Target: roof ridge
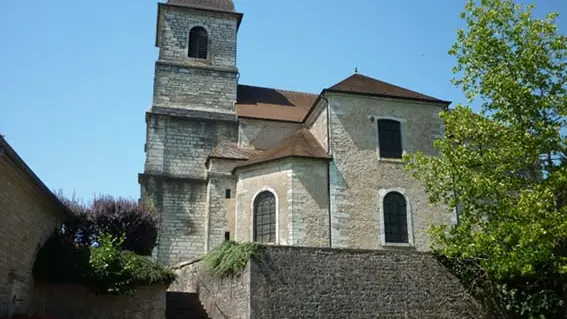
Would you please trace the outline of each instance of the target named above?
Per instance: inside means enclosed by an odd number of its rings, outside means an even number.
[[[233,171],[239,168],[291,157],[304,157],[309,158],[330,160],[331,158],[326,151],[308,129],[303,128],[296,131],[296,133],[283,139],[279,143],[259,154],[250,158],[248,161],[235,167]]]
[[[367,94],[381,96],[424,101],[436,103],[450,104],[450,102],[441,100],[430,95],[419,92],[396,84],[371,77],[364,74],[357,73],[351,75],[345,79],[331,86],[327,90],[332,91],[354,93]]]
[[[409,89],[394,83],[370,77],[363,74],[358,74],[371,80],[372,80],[386,84],[403,90],[410,91],[414,93],[416,93],[420,95],[427,96],[433,99],[438,100],[440,100],[427,94],[421,93],[416,91],[412,89]]]

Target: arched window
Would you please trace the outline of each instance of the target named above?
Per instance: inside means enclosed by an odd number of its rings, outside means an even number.
[[[188,56],[192,58],[207,59],[208,49],[208,35],[206,30],[202,27],[195,27],[190,30],[189,39],[189,43]]]
[[[402,143],[401,126],[399,122],[395,120],[385,119],[379,119],[378,122],[378,126],[379,150],[381,158],[402,158],[403,149],[402,148]]]
[[[254,241],[264,243],[276,243],[276,202],[274,194],[268,191],[263,191],[255,197],[253,208],[253,235]]]
[[[408,243],[407,204],[404,195],[397,192],[390,192],[384,197],[383,202],[384,223],[385,239],[386,243]]]

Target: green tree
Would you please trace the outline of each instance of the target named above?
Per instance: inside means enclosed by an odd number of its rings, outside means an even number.
[[[471,104],[479,103],[481,114],[474,114],[468,106],[461,105],[440,115],[444,121],[444,137],[435,143],[439,156],[429,157],[419,153],[406,157],[407,167],[425,186],[433,203],[447,206],[450,211],[459,206],[458,225],[433,226],[434,249],[439,255],[488,307],[497,317],[552,318],[564,316],[564,280],[567,273],[567,171],[565,126],[567,109],[567,42],[565,36],[558,34],[555,12],[542,19],[533,18],[533,6],[522,6],[510,0],[469,0],[461,16],[467,24],[466,29],[457,31],[457,40],[449,52],[457,58],[453,82],[462,89]]]

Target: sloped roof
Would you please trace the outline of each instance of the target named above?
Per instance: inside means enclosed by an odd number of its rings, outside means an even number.
[[[282,121],[295,122],[300,123],[304,121],[318,99],[327,92],[336,92],[368,95],[391,98],[403,99],[449,105],[451,102],[442,100],[382,81],[360,74],[354,74],[342,81],[322,91],[320,95],[308,93],[245,85],[238,85],[236,111],[238,117]]]
[[[234,4],[232,0],[168,0],[168,4],[179,5],[208,9],[224,11],[234,12],[235,10]]]
[[[0,158],[4,156],[14,165],[15,169],[19,170],[28,180],[46,199],[50,203],[67,219],[71,219],[77,216],[64,204],[60,200],[44,183],[31,169],[4,138],[0,133]]]
[[[247,160],[252,157],[261,154],[262,150],[239,148],[236,143],[223,143],[225,144],[220,144],[214,147],[209,157],[214,158],[232,159],[239,160]]]
[[[349,93],[365,94],[386,97],[397,98],[446,104],[450,104],[450,102],[442,100],[404,88],[382,81],[360,74],[355,74],[351,76],[327,89],[329,91],[333,91]]]
[[[301,129],[293,136],[286,138],[279,144],[273,148],[266,150],[259,154],[250,158],[249,160],[234,168],[236,169],[258,164],[272,161],[292,157],[297,157],[321,159],[330,160],[331,158],[310,132],[305,129]]]
[[[302,122],[305,116],[314,103],[317,98],[316,94],[283,90],[271,88],[243,85],[238,85],[236,109],[236,112],[239,117],[296,122]]]

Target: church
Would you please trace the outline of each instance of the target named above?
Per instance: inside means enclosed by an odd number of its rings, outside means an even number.
[[[227,239],[243,242],[253,241],[273,245],[363,249],[429,250],[430,240],[427,232],[430,224],[451,223],[454,215],[446,209],[431,205],[421,184],[404,170],[402,155],[418,151],[435,156],[433,141],[444,133],[439,113],[449,107],[449,102],[356,73],[315,94],[241,84],[236,63],[237,35],[243,14],[237,12],[232,0],[169,0],[158,5],[156,40],[159,53],[155,66],[153,102],[146,114],[145,170],[139,177],[142,200],[153,204],[159,215],[159,239],[153,256],[163,264],[171,265],[203,255]]]

